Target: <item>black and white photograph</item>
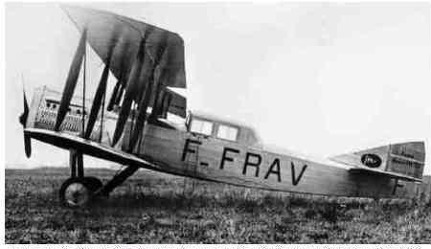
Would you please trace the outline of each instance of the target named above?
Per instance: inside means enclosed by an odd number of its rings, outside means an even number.
[[[431,238],[431,2],[290,2],[4,2],[4,85],[3,142],[4,164],[4,243],[13,244],[430,244]]]

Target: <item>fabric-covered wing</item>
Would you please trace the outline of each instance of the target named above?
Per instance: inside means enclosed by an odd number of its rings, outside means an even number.
[[[87,40],[90,45],[102,60],[107,64],[108,56],[112,47],[113,37],[115,37],[115,44],[109,67],[114,76],[124,84],[126,84],[131,69],[139,49],[140,43],[144,36],[148,36],[145,40],[146,56],[153,60],[156,56],[158,46],[163,38],[167,39],[167,45],[166,52],[161,59],[155,76],[157,81],[160,85],[159,90],[169,86],[170,87],[186,88],[186,83],[184,63],[184,43],[182,39],[178,34],[135,20],[108,12],[73,6],[63,5],[62,7],[81,32],[86,28],[87,30]],[[185,101],[181,101],[180,111],[176,108],[170,108],[170,112],[174,113],[181,116],[185,116],[186,105]],[[142,74],[139,83],[144,84],[147,82],[145,74]]]

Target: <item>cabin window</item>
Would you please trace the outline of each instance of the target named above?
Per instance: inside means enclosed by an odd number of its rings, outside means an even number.
[[[237,139],[238,132],[238,128],[226,125],[219,125],[218,128],[217,134],[217,138],[219,138],[231,141],[236,141]]]
[[[212,122],[196,119],[193,119],[191,123],[190,131],[193,132],[202,134],[206,135],[210,135],[212,134],[213,124]]]

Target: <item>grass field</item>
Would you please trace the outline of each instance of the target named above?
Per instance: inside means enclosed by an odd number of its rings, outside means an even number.
[[[420,203],[401,201],[316,197],[247,189],[220,184],[203,182],[144,171],[140,171],[113,192],[109,199],[102,200],[82,209],[75,210],[62,207],[58,201],[58,189],[69,173],[67,168],[42,168],[31,170],[6,170],[5,203],[5,243],[431,243],[431,205],[427,203]],[[98,176],[105,182],[115,171],[98,169],[88,169],[85,174]]]

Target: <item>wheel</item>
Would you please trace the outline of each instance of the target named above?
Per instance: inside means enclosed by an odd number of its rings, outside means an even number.
[[[90,184],[83,178],[68,178],[62,185],[59,192],[60,200],[62,204],[68,207],[75,208],[84,206],[88,203],[92,195]]]
[[[88,184],[87,185],[93,193],[100,189],[103,185],[102,181],[95,177],[93,177],[89,176],[91,177],[84,177],[84,181]]]

